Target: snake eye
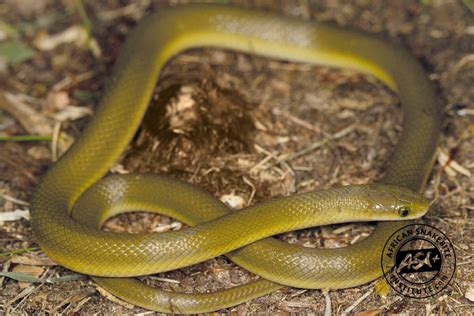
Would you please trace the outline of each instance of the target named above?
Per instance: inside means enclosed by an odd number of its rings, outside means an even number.
[[[410,208],[406,206],[403,206],[399,208],[398,211],[399,216],[404,217],[408,216],[408,215],[410,212]]]

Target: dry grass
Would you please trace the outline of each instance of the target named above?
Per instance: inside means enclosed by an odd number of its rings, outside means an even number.
[[[342,184],[371,182],[381,176],[399,134],[401,120],[396,96],[371,77],[350,71],[283,62],[217,50],[203,49],[181,54],[168,65],[157,89],[157,96],[137,137],[114,171],[157,172],[190,182],[220,197],[232,197],[240,206],[274,197]],[[474,130],[473,52],[474,48],[472,14],[458,1],[433,1],[428,6],[416,1],[383,2],[368,0],[347,4],[342,1],[231,1],[238,5],[267,8],[305,19],[332,21],[348,27],[383,33],[407,46],[422,62],[439,89],[440,100],[446,115],[440,152],[425,194],[434,200],[434,205],[423,221],[444,231],[454,244],[457,256],[457,271],[452,283],[440,297],[417,302],[392,293],[386,300],[375,297],[373,284],[325,293],[314,290],[285,289],[224,311],[246,312],[324,312],[329,306],[333,313],[352,312],[372,315],[384,312],[421,314],[473,313],[474,280],[473,257],[474,239],[472,217],[473,206]],[[52,142],[22,143],[0,142],[0,212],[4,213],[28,209],[26,204],[41,174],[80,132],[98,98],[119,46],[129,29],[146,10],[157,10],[166,4],[186,1],[126,1],[111,0],[100,2],[86,1],[86,7],[93,24],[93,35],[102,50],[84,48],[84,43],[62,44],[49,51],[39,49],[33,59],[16,66],[0,70],[1,101],[7,93],[36,113],[38,123],[55,134]],[[67,314],[118,313],[137,314],[145,310],[114,300],[91,282],[51,262],[39,250],[0,257],[2,271],[24,272],[52,280],[56,283],[31,284],[0,277],[0,306],[6,314],[53,313]],[[10,0],[0,4],[0,19],[14,26],[23,25],[22,40],[33,45],[82,22],[76,12],[66,13],[69,1],[40,0],[37,8]],[[201,264],[149,278],[148,282],[175,291],[210,291],[247,281],[256,277],[220,257]],[[282,239],[309,247],[337,247],[353,243],[371,233],[370,225],[343,225],[310,229],[286,234]],[[113,219],[106,224],[108,229],[131,231],[162,231],[181,228],[180,224],[169,218],[138,213]],[[36,246],[27,219],[21,219],[0,223],[0,249],[4,252]],[[0,133],[10,135],[25,134],[21,125],[9,115],[0,112]],[[64,275],[79,280],[58,279]]]

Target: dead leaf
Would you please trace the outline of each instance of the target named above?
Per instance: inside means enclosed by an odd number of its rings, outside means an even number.
[[[12,270],[13,273],[24,274],[29,275],[39,280],[39,277],[43,274],[44,270],[43,268],[36,266],[20,265],[16,265]],[[23,289],[28,287],[30,282],[29,280],[23,281],[18,280],[19,282],[18,281],[19,287]],[[33,280],[35,279],[30,279]]]
[[[71,106],[66,106],[64,109],[58,112],[53,115],[54,119],[60,122],[69,121],[73,121],[93,114],[93,113],[90,109],[85,107]]]
[[[469,301],[474,302],[474,286],[472,287],[471,287],[466,291],[465,296]]]
[[[24,17],[32,17],[39,14],[43,13],[52,2],[52,0],[37,0],[33,1],[29,0],[8,0],[6,1],[12,10],[17,9]]]
[[[11,270],[14,272],[26,273],[30,275],[38,277],[41,276],[44,271],[44,268],[39,267],[35,266],[25,265],[17,265]]]
[[[48,101],[53,108],[61,110],[64,109],[70,104],[70,100],[69,95],[66,91],[52,91],[52,92],[48,94]]]
[[[139,20],[143,15],[150,4],[150,0],[136,0],[130,4],[114,10],[106,10],[98,12],[100,19],[104,21],[109,21],[125,16],[131,17],[135,20]]]
[[[438,161],[448,175],[453,177],[458,173],[459,173],[467,177],[471,177],[471,172],[467,169],[454,160],[451,159],[448,154],[443,151],[440,151],[438,157]]]
[[[22,219],[30,220],[29,210],[22,210],[18,209],[10,212],[0,212],[0,222],[9,221],[16,221]]]
[[[49,51],[54,49],[62,44],[69,44],[73,43],[82,48],[87,43],[88,35],[86,31],[82,26],[78,25],[74,25],[59,33],[52,35],[42,34],[35,39],[33,43],[35,47],[42,51]]]
[[[246,203],[245,199],[241,196],[233,194],[225,194],[220,197],[220,200],[233,209],[239,209],[243,208],[246,204]]]
[[[26,254],[24,255],[15,255],[11,257],[10,262],[14,263],[15,264],[19,264],[37,266],[55,266],[59,264],[50,259],[46,257],[39,257],[38,255],[32,254]]]
[[[35,51],[33,50],[17,39],[13,39],[6,41],[0,42],[0,55],[4,60],[7,65],[11,65],[13,66],[21,63],[31,58],[35,55]]]

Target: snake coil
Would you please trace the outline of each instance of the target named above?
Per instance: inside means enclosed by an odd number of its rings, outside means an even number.
[[[383,244],[391,234],[403,224],[399,222],[381,222],[368,238],[351,246],[339,249],[302,249],[265,237],[283,229],[278,225],[289,222],[280,209],[290,209],[294,223],[288,224],[294,228],[307,225],[308,215],[322,205],[336,205],[334,213],[353,203],[361,207],[352,210],[356,216],[373,205],[366,199],[368,194],[386,201],[395,196],[416,205],[427,205],[419,196],[410,191],[394,189],[391,185],[401,186],[421,193],[431,169],[439,135],[441,117],[432,86],[418,62],[400,46],[370,35],[317,23],[305,22],[271,13],[216,5],[187,5],[160,10],[143,19],[131,33],[121,51],[110,81],[94,117],[76,142],[46,174],[36,189],[30,205],[32,228],[37,242],[48,256],[70,269],[96,276],[94,280],[124,299],[141,306],[159,311],[188,313],[209,311],[236,304],[278,289],[283,285],[311,288],[346,288],[369,282],[381,275],[379,263]],[[126,147],[139,126],[162,68],[171,57],[185,49],[203,46],[219,47],[297,62],[307,62],[339,67],[348,67],[374,75],[399,94],[404,118],[402,134],[381,183],[389,186],[372,185],[299,195],[268,202],[256,207],[267,211],[254,215],[278,228],[258,228],[245,218],[255,207],[231,214],[234,220],[219,219],[207,221],[228,212],[222,205],[197,189],[170,180],[140,176],[113,177],[101,180]],[[237,288],[206,294],[179,294],[153,290],[135,280],[124,277],[153,273],[191,264],[224,253],[234,262],[266,278]],[[157,189],[162,193],[158,212],[171,214],[190,224],[200,222],[203,216],[205,222],[186,230],[160,236],[161,244],[154,243],[157,237],[144,234],[131,235],[100,231],[97,227],[108,216],[133,208],[156,211],[154,196]],[[209,249],[212,231],[225,241],[233,240],[231,233],[244,236],[229,244],[216,243]],[[191,215],[180,215],[172,212],[178,207],[188,209]],[[185,254],[166,255],[180,248]],[[202,215],[192,215],[197,204]],[[235,226],[242,219],[248,228]],[[94,211],[101,208],[107,210],[100,215]],[[324,225],[327,215],[322,215]]]

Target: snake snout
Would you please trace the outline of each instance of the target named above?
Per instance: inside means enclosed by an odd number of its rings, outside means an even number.
[[[426,214],[430,206],[431,201],[429,199],[425,198],[419,194],[415,193],[417,195],[412,197],[412,203],[411,207],[413,210],[414,215],[413,213],[414,218],[417,218],[422,216]]]
[[[378,212],[380,216],[384,217],[388,220],[406,220],[419,218],[427,212],[430,204],[430,201],[418,193],[406,188],[390,185],[374,185],[373,183],[369,194],[374,210]]]

